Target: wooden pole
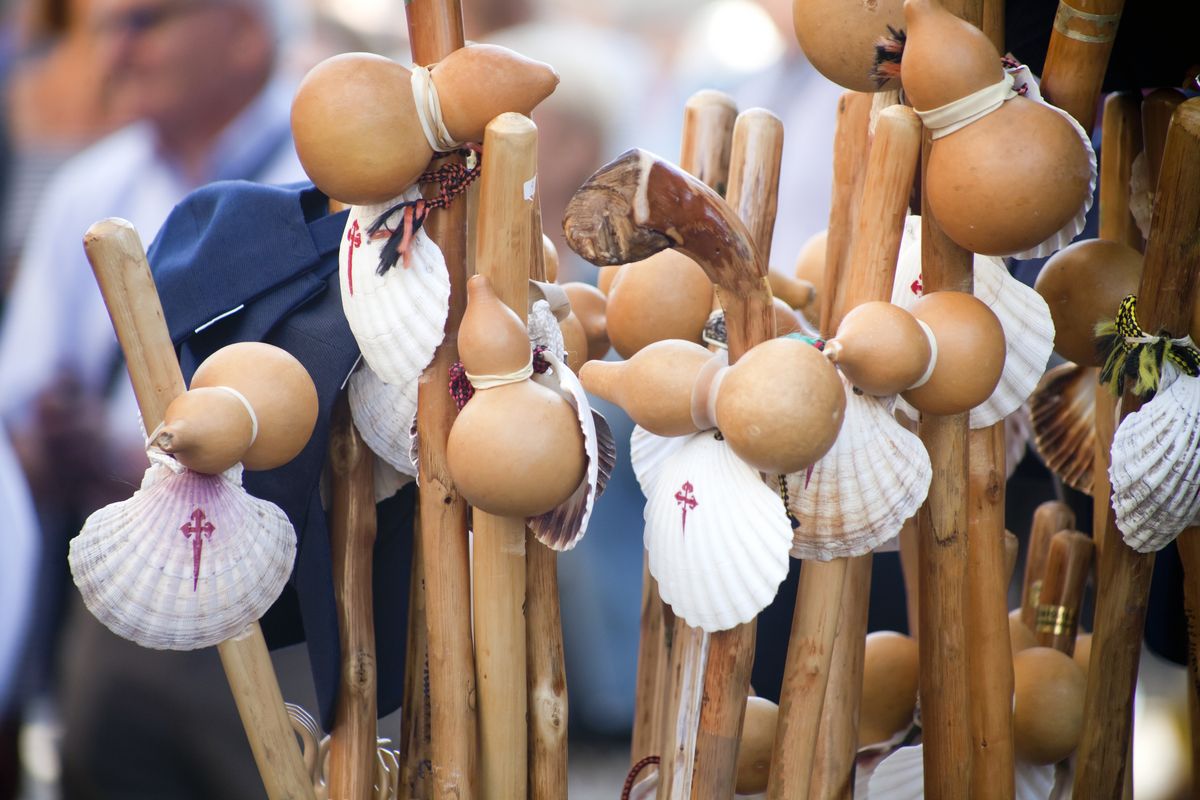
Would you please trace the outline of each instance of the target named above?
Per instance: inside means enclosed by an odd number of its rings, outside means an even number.
[[[528,765],[526,618],[526,528],[524,519],[500,517],[474,509],[473,589],[480,741],[480,785],[483,798],[526,798]],[[476,269],[491,280],[498,298],[515,311],[524,323],[527,316],[529,270],[533,258],[532,215],[533,190],[536,183],[537,128],[527,117],[506,112],[487,124],[477,226]]]
[[[475,664],[472,650],[470,576],[467,530],[467,506],[452,482],[446,463],[446,440],[458,412],[447,390],[450,366],[457,360],[457,332],[465,306],[467,269],[465,204],[458,202],[432,215],[424,227],[442,251],[452,286],[445,338],[421,378],[418,391],[418,479],[421,550],[424,560],[431,710],[431,748],[434,797],[440,800],[468,800],[476,795],[477,739]],[[432,64],[465,44],[460,0],[409,0],[405,6],[413,60],[422,65]]]
[[[330,737],[329,787],[331,796],[351,800],[372,800],[375,774],[377,715],[377,685],[372,587],[372,566],[376,527],[373,469],[373,455],[353,425],[347,395],[341,394],[333,412],[328,461],[331,483],[331,531],[334,589],[337,602],[341,663],[341,672],[333,730]]]
[[[566,800],[568,785],[568,702],[559,588],[557,577],[557,552],[543,545],[528,528],[526,534],[526,642],[529,737],[529,800]],[[530,278],[541,281],[547,279],[540,200],[540,192],[535,190],[530,210],[531,257]]]
[[[849,255],[850,244],[855,230],[870,144],[869,122],[873,95],[861,92],[847,91],[840,95],[837,108],[833,160],[833,179],[830,218],[826,241],[824,285],[826,289],[818,299],[820,305],[819,326],[822,331],[830,331],[829,322],[836,306],[843,304],[838,296]]]
[[[1175,542],[1184,570],[1184,598],[1188,637],[1187,665],[1188,675],[1188,696],[1190,743],[1193,793],[1200,784],[1200,627],[1200,554],[1200,528],[1193,527],[1183,531]]]
[[[919,625],[924,634],[920,642],[920,700],[922,712],[925,795],[930,800],[953,800],[969,796],[971,783],[971,718],[966,634],[962,612],[966,604],[966,566],[968,559],[968,413],[946,416],[923,415],[919,431],[930,456],[934,476],[928,500],[918,514],[920,575]],[[922,272],[925,293],[947,290],[973,291],[973,254],[954,243],[940,228],[924,193],[922,197]],[[980,25],[984,0],[949,0],[942,5],[971,24]],[[923,143],[923,168],[927,167],[931,141],[926,131]]]
[[[107,308],[124,355],[145,428],[152,431],[159,424],[170,401],[186,389],[142,244],[131,223],[112,217],[92,225],[83,237],[84,248]],[[268,797],[272,800],[315,799],[315,795],[294,734],[258,621],[254,621],[235,637],[217,645],[220,657]]]
[[[674,728],[667,723],[678,713],[678,695],[668,678],[672,673],[672,653],[677,621],[673,612],[660,598],[657,584],[649,571],[648,558],[644,555],[643,562],[642,605],[631,753],[631,765],[650,755],[661,755],[672,746],[665,740]],[[680,166],[719,194],[723,194],[728,180],[730,152],[733,126],[737,115],[735,102],[728,95],[714,90],[701,90],[688,99],[684,111]]]
[[[849,784],[857,740],[857,706],[860,693],[867,604],[869,599],[870,555],[855,559],[835,559],[829,562],[805,561],[802,566],[780,702],[780,711],[768,795],[774,800],[807,796],[818,784],[833,795]],[[865,182],[858,216],[850,242],[847,267],[823,331],[832,334],[846,312],[864,301],[890,299],[896,263],[919,150],[920,124],[911,109],[894,105],[880,113],[863,173]],[[814,772],[818,737],[826,736],[832,749],[823,763],[832,771],[817,778]],[[845,636],[843,658],[835,680],[830,666],[837,646],[834,635]],[[841,702],[829,718],[823,735],[819,726],[829,697]],[[847,596],[852,600],[844,617],[841,612]],[[844,631],[837,634],[840,617]]]
[[[1069,530],[1075,528],[1075,515],[1072,509],[1061,501],[1046,501],[1035,509],[1026,556],[1022,597],[1021,620],[1032,632],[1036,626],[1036,616],[1040,592],[1051,540],[1054,534],[1061,530]]]
[[[1088,576],[1090,572],[1094,547],[1090,536],[1079,532],[1064,530],[1055,534],[1052,538],[1038,609],[1037,627],[1034,632],[1039,645],[1058,649],[1068,655],[1073,655],[1081,605]]]
[[[973,798],[1012,798],[1015,792],[1012,711],[1014,681],[1007,609],[1007,586],[1009,574],[1005,568],[1005,464],[1004,425],[1002,421],[986,428],[969,431],[968,520],[966,634],[971,705],[971,726],[973,751],[971,781]]]
[[[1108,536],[1102,559],[1084,715],[1084,732],[1077,755],[1074,794],[1078,797],[1116,797],[1121,794],[1130,765],[1127,758],[1132,729],[1132,706],[1154,554],[1139,554],[1117,540],[1115,514],[1109,510],[1107,521]],[[1162,158],[1151,229],[1139,291],[1138,318],[1144,330],[1188,331],[1198,278],[1195,266],[1200,257],[1200,100],[1190,100],[1178,107],[1169,129]],[[1122,417],[1140,407],[1138,399],[1127,393],[1119,405]]]
[[[432,796],[431,775],[431,719],[427,625],[425,602],[424,560],[421,551],[421,536],[415,536],[410,583],[408,628],[406,648],[405,686],[401,709],[403,717],[400,785],[407,791],[406,800],[427,800]],[[414,532],[420,530],[419,507],[414,524]]]
[[[1041,87],[1048,100],[1069,113],[1090,133],[1094,125],[1099,95],[1125,0],[1059,0],[1044,64]]]

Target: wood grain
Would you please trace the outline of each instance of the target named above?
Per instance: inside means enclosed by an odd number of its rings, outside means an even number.
[[[476,796],[477,748],[476,690],[471,625],[470,573],[467,532],[467,505],[454,486],[446,464],[446,440],[458,412],[447,390],[450,367],[457,359],[457,334],[465,304],[468,255],[466,245],[467,209],[461,201],[433,214],[423,227],[443,252],[451,284],[450,305],[446,323],[446,336],[420,380],[418,391],[418,484],[422,548],[425,576],[431,706],[431,747],[434,797],[440,800],[468,800]],[[465,44],[460,0],[408,0],[405,7],[413,61],[427,67]]]
[[[140,238],[130,222],[112,217],[93,224],[84,235],[83,244],[125,358],[145,428],[152,431],[162,421],[167,405],[186,388]],[[249,624],[240,634],[216,646],[269,800],[310,800],[315,797],[288,715],[258,621]]]
[[[1036,625],[1036,614],[1047,557],[1053,535],[1061,530],[1069,530],[1075,528],[1075,514],[1068,505],[1060,501],[1045,501],[1035,509],[1031,527],[1029,542],[1026,554],[1022,596],[1021,617],[1023,623],[1032,631]]]
[[[480,789],[484,798],[524,798],[528,789],[528,704],[525,600],[527,591],[525,519],[500,517],[474,509],[473,591],[480,742]],[[490,122],[486,128],[477,227],[476,273],[489,277],[498,298],[515,311],[524,323],[527,316],[529,274],[533,255],[531,182],[536,179],[537,129],[529,118],[506,112]]]
[[[850,244],[858,217],[858,203],[861,196],[870,144],[869,119],[872,103],[872,94],[847,91],[840,95],[837,108],[833,158],[833,179],[830,217],[826,242],[824,283],[825,291],[818,297],[819,309],[819,328],[824,331],[832,330],[828,323],[839,300],[837,296],[848,261]]]
[[[427,800],[432,796],[431,723],[432,714],[429,686],[428,634],[425,601],[424,559],[421,550],[421,538],[418,534],[414,539],[409,598],[409,611],[405,658],[405,686],[402,700],[401,769],[399,784],[407,791],[406,800]],[[419,507],[414,522],[414,533],[420,530]]]
[[[330,527],[334,589],[337,608],[341,659],[341,673],[330,745],[328,784],[331,796],[351,800],[372,799],[376,756],[377,685],[372,586],[372,566],[376,527],[373,469],[373,455],[354,426],[347,397],[343,392],[335,406],[331,426],[328,465],[330,480]]]
[[[1094,126],[1100,92],[1125,0],[1059,0],[1057,13],[1053,25],[1042,74],[1041,90],[1049,101],[1071,114],[1089,134]]]
[[[1060,531],[1052,537],[1039,603],[1035,636],[1039,645],[1058,649],[1068,655],[1073,655],[1081,607],[1087,580],[1091,570],[1094,547],[1090,536],[1076,531]]]
[[[1115,534],[1106,539],[1101,568],[1084,716],[1084,733],[1076,756],[1075,797],[1115,797],[1121,795],[1129,768],[1128,747],[1132,732],[1132,707],[1154,554],[1139,554],[1115,539]],[[1141,282],[1139,287],[1138,320],[1145,330],[1180,332],[1188,330],[1199,275],[1193,266],[1200,261],[1200,99],[1180,104],[1168,130]],[[1122,417],[1141,406],[1137,399],[1126,393],[1119,406]],[[1109,533],[1117,531],[1114,512],[1107,515]]]

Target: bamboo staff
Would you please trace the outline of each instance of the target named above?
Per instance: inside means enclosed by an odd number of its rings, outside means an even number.
[[[1083,735],[1078,752],[1074,792],[1076,797],[1116,797],[1121,793],[1129,766],[1127,746],[1132,730],[1132,705],[1154,554],[1139,554],[1115,539],[1117,532],[1114,512],[1108,511],[1107,538],[1102,559],[1086,699]],[[1189,326],[1198,276],[1194,267],[1200,257],[1200,243],[1195,234],[1200,224],[1200,101],[1190,100],[1178,107],[1168,131],[1139,294],[1138,319],[1146,330],[1187,331]],[[1119,405],[1122,417],[1140,407],[1138,399],[1127,393]]]
[[[1073,116],[1089,134],[1094,125],[1098,99],[1125,0],[1059,0],[1042,74],[1042,87],[1047,99]]]
[[[92,224],[82,240],[123,352],[144,424],[151,431],[161,422],[168,403],[186,389],[164,318],[162,308],[140,239],[131,224],[124,220],[112,218]],[[314,788],[308,776],[284,703],[258,621],[250,623],[240,634],[216,645],[268,797],[272,800],[315,799]]]
[[[966,602],[966,565],[968,558],[968,413],[946,416],[923,415],[919,430],[930,456],[934,479],[927,502],[918,514],[920,601],[920,629],[926,633],[920,640],[920,700],[922,712],[925,795],[931,800],[948,800],[969,796],[971,763],[971,719],[966,634],[961,610]],[[922,198],[922,273],[925,293],[947,290],[973,291],[973,255],[950,240],[940,229],[924,194]],[[982,19],[983,0],[958,0],[942,4],[951,12],[978,26]],[[923,168],[927,167],[930,142],[927,132],[923,138]]]
[[[806,706],[819,714],[819,725],[813,725],[814,751],[810,791],[813,798],[850,796],[858,740],[857,731],[873,556],[869,555],[829,562],[805,561],[802,565],[795,618],[802,618],[801,605],[811,605],[841,561],[844,578],[835,617],[817,620],[818,629],[798,629],[794,620],[784,685],[799,677],[788,669],[793,666],[792,648],[798,640],[802,649],[810,636],[817,639],[836,629],[831,655],[819,668],[826,674],[823,696],[806,703],[802,693],[796,710],[803,712]],[[845,268],[825,333],[831,336],[847,312],[865,301],[890,301],[900,243],[919,156],[920,123],[910,108],[894,105],[879,111],[862,174],[863,187]],[[786,782],[775,785],[776,797],[803,796],[803,779],[795,765],[786,770]],[[802,713],[789,719],[791,735],[809,724]],[[788,746],[777,732],[776,754],[782,756]],[[807,749],[786,757],[793,762],[803,762]],[[805,668],[803,660],[794,662],[797,669]],[[797,791],[795,796],[786,787],[789,782]],[[803,681],[791,683],[803,690]],[[780,720],[784,716],[782,695]]]
[[[466,518],[467,507],[450,478],[445,455],[447,437],[457,412],[448,390],[449,368],[457,359],[457,333],[466,301],[466,208],[460,201],[431,216],[424,227],[444,255],[451,284],[450,305],[446,325],[446,336],[420,380],[418,392],[418,479],[421,550],[424,560],[431,708],[431,748],[434,797],[468,800],[476,795],[476,687],[471,632],[470,572]],[[409,0],[405,6],[413,60],[420,65],[433,64],[465,44],[460,0]]]
[[[329,785],[331,796],[348,800],[372,800],[375,774],[377,714],[377,686],[372,587],[372,563],[376,524],[372,454],[353,425],[347,396],[343,393],[334,407],[328,461],[331,478],[331,531],[334,591],[337,602],[341,665],[335,720],[330,739]]]
[[[474,509],[473,589],[480,742],[480,786],[484,798],[526,798],[528,783],[528,713],[525,599],[526,595],[525,519],[500,517]],[[529,118],[508,112],[497,117],[486,128],[477,227],[476,269],[491,280],[498,298],[516,312],[524,323],[527,316],[529,272],[533,257],[531,208],[536,180],[537,129]]]
[[[734,360],[753,345],[773,335],[774,319],[765,261],[760,256],[745,225],[717,194],[693,177],[646,152],[632,149],[598,171],[575,193],[566,210],[563,229],[571,249],[598,266],[638,261],[670,245],[696,261],[715,284],[725,310],[730,356]],[[676,748],[695,748],[696,758],[670,758],[680,766],[678,781],[672,768],[660,771],[660,798],[664,783],[669,784],[672,796],[719,797],[732,795],[738,734],[747,696],[751,642],[730,647],[752,624],[711,637],[710,647],[686,648],[700,664],[689,663],[675,689],[686,696],[691,692],[703,700],[700,727],[680,732]],[[762,177],[767,171],[747,168],[744,175]],[[707,655],[708,670],[695,671]],[[765,112],[756,112],[756,119],[774,119]],[[692,781],[692,767],[700,771]],[[735,155],[739,138],[735,129]]]
[[[650,755],[661,755],[667,749],[665,739],[671,730],[667,720],[674,720],[678,712],[679,693],[674,690],[671,682],[673,645],[677,621],[673,612],[660,598],[657,583],[649,572],[648,557],[643,557],[643,588],[634,720],[631,749],[631,765]],[[724,192],[728,179],[733,126],[737,115],[736,106],[728,95],[714,90],[703,90],[691,96],[685,105],[681,148],[680,167],[720,194]]]
[[[1038,610],[1035,636],[1039,645],[1056,648],[1068,655],[1073,655],[1081,605],[1094,550],[1092,540],[1088,535],[1064,529],[1052,537]]]
[[[527,528],[526,533],[526,658],[529,729],[528,780],[530,800],[563,800],[567,797],[568,779],[568,701],[559,589],[557,577],[557,552],[544,545]],[[536,280],[547,280],[546,248],[543,241],[540,193],[536,189],[530,210],[531,258],[529,276]]]
[[[1036,625],[1037,607],[1051,539],[1057,531],[1073,529],[1075,525],[1075,515],[1071,508],[1061,501],[1046,501],[1035,509],[1026,556],[1021,611],[1021,620],[1032,632]]]

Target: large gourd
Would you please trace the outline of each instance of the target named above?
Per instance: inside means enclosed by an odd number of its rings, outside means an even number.
[[[968,293],[951,291],[940,291],[922,296],[911,308],[911,314],[930,328],[936,346],[933,368],[926,382],[902,393],[901,397],[923,413],[946,415],[966,412],[987,400],[999,383],[1003,370],[1006,353],[1004,333],[998,318],[984,303]]]
[[[893,88],[892,81],[878,82],[873,76],[877,41],[889,35],[889,28],[898,29],[903,25],[902,0],[793,0],[793,17],[794,31],[799,45],[815,68],[828,79],[848,89],[863,92],[872,92]]]
[[[1018,95],[1002,102],[998,108],[933,141],[923,184],[932,212],[944,230],[959,246],[974,252],[1003,257],[1029,251],[1051,238],[1075,218],[1089,198],[1090,153],[1067,117],[1045,104]],[[935,0],[905,0],[906,40],[901,65],[901,77],[905,93],[918,113],[924,115],[1006,80],[998,52],[982,31],[942,8]]]
[[[476,274],[468,282],[468,302],[458,336],[462,362],[477,391],[460,412],[450,432],[447,445],[447,465],[456,487],[472,506],[501,517],[533,517],[553,509],[569,497],[583,480],[586,463],[583,437],[575,411],[562,395],[525,377],[518,377],[530,364],[531,350],[527,332],[519,317],[496,297],[488,277]],[[484,379],[499,384],[482,388]]]
[[[606,316],[608,334],[613,346],[622,357],[629,358],[645,346],[664,339],[679,339],[700,343],[702,332],[713,306],[713,290],[711,281],[700,266],[674,248],[660,252],[642,261],[629,264],[621,268],[620,280],[614,283],[608,291]]]

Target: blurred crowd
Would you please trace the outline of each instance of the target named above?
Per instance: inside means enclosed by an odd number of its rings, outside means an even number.
[[[84,612],[67,570],[67,542],[92,510],[130,495],[147,465],[137,412],[113,334],[79,242],[89,224],[110,215],[131,219],[147,247],[171,208],[190,191],[213,180],[236,178],[276,183],[304,180],[288,131],[288,108],[295,86],[310,66],[337,52],[368,50],[408,62],[403,0],[8,0],[0,24],[0,511],[0,798],[34,797],[30,783],[64,798],[251,798],[264,794],[214,653],[148,653],[117,639]],[[789,272],[803,243],[828,224],[835,105],[842,90],[811,69],[791,34],[791,0],[463,0],[468,39],[496,42],[553,65],[562,78],[556,93],[537,110],[543,216],[562,260],[559,280],[595,282],[595,270],[566,248],[559,225],[568,197],[594,169],[633,145],[676,159],[685,99],[702,87],[725,90],[744,108],[763,105],[783,118],[786,136],[772,266]],[[620,738],[631,728],[641,594],[642,500],[627,459],[631,423],[616,407],[600,403],[618,441],[618,470],[580,548],[560,558],[559,570],[573,735]],[[303,703],[311,694],[302,652],[280,654],[277,664],[287,699]],[[1028,494],[1028,510],[1046,497],[1044,480]],[[791,609],[786,602],[779,627],[785,638]]]

